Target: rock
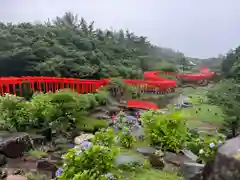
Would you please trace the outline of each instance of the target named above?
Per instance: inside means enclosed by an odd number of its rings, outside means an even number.
[[[113,105],[112,106],[108,106],[108,111],[110,115],[112,114],[116,114],[116,113],[121,111],[122,110],[118,107]]]
[[[181,151],[181,152],[185,157],[187,161],[191,161],[196,162],[198,160],[198,156],[197,156],[189,150],[184,149],[182,150]]]
[[[83,134],[74,138],[74,143],[78,145],[81,145],[83,141],[87,141],[91,140],[94,136],[93,134]]]
[[[145,159],[134,156],[128,155],[121,155],[121,154],[117,156],[116,161],[117,166],[125,165],[126,164],[138,163],[142,163],[145,161],[143,160]]]
[[[148,158],[149,161],[152,166],[153,167],[159,169],[165,168],[164,167],[164,162],[163,158],[158,156],[155,154],[151,154]]]
[[[13,158],[17,158],[23,155],[24,152],[29,150],[29,149],[33,148],[33,144],[31,139],[29,135],[26,133],[22,133],[11,133],[6,134],[4,133],[0,134],[0,153],[5,155],[6,157]]]
[[[152,147],[144,147],[140,148],[137,148],[137,152],[142,154],[146,156],[149,156],[155,153],[156,151],[156,149]]]
[[[166,162],[176,165],[176,166],[180,166],[180,165],[182,161],[182,156],[180,156],[177,154],[170,152],[165,152],[163,157]]]
[[[42,129],[37,131],[36,133],[41,135],[45,137],[47,141],[51,141],[52,139],[52,129],[49,127]]]
[[[163,157],[164,155],[164,153],[160,150],[156,150],[155,152],[155,156],[156,155],[159,157]]]
[[[20,175],[24,173],[24,171],[20,169],[14,169],[11,174],[14,175]]]
[[[34,145],[37,144],[41,145],[46,143],[46,138],[42,135],[32,134],[34,135],[30,135],[30,136],[32,140]]]
[[[180,171],[183,176],[186,180],[197,180],[197,176],[199,178],[201,178],[201,173],[204,167],[204,164],[200,164],[192,162],[183,162],[180,167]]]
[[[8,176],[7,176],[6,180],[28,180],[28,178],[24,176],[20,175],[10,175]]]
[[[0,166],[2,166],[6,164],[7,163],[7,159],[5,155],[1,154],[0,155]]]
[[[106,113],[102,112],[96,112],[98,113],[91,114],[91,117],[95,119],[104,120],[112,119],[109,117],[111,116],[106,115]]]
[[[55,178],[55,173],[57,170],[58,169],[56,163],[57,163],[56,161],[44,160],[38,160],[37,163],[37,169],[41,171],[48,171],[52,173],[52,178]]]
[[[228,140],[220,147],[218,149],[217,153],[213,162],[207,163],[203,170],[203,177],[208,180],[236,180],[240,179],[240,155],[240,138],[239,136],[232,139]]]

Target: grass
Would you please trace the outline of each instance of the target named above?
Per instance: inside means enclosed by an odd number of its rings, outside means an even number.
[[[215,129],[219,127],[223,124],[224,119],[224,115],[221,109],[217,106],[209,104],[207,104],[207,100],[206,95],[208,87],[201,87],[196,89],[190,88],[185,88],[183,91],[183,95],[191,97],[192,98],[188,101],[193,104],[193,107],[187,108],[182,109],[181,111],[183,114],[188,120],[188,124],[190,127],[197,128],[202,130],[206,129],[205,130],[209,129],[210,130]],[[199,98],[200,98],[204,101],[203,102],[199,102]]]
[[[48,156],[47,152],[46,152],[39,150],[31,150],[27,152],[26,151],[26,155],[31,157],[38,158],[47,157]]]
[[[135,172],[129,172],[124,174],[123,177],[124,180],[185,180],[181,177],[177,176],[177,174],[173,172],[168,172],[157,170],[152,169],[148,170],[144,170]]]
[[[157,170],[153,168],[149,168],[151,169],[144,169],[132,172],[129,172],[125,171],[120,174],[122,180],[183,180],[183,178],[178,176],[175,172],[168,172],[161,170]],[[141,157],[144,158],[144,156],[139,153],[136,152],[136,149],[140,147],[147,147],[148,144],[147,141],[137,141],[134,146],[133,148],[128,149],[120,147],[120,153],[124,155],[129,155],[141,158]]]
[[[213,105],[205,104],[201,104],[193,107],[187,108],[185,108],[180,111],[182,112],[184,116],[188,117],[189,120],[197,121],[197,120],[202,122],[204,123],[208,123],[213,125],[217,125],[218,126],[222,124],[224,120],[224,116],[222,111],[221,108],[218,107]]]

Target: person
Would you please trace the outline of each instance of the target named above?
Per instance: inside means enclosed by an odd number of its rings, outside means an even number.
[[[138,110],[136,113],[136,117],[138,121],[139,125],[141,125],[142,124],[140,118],[140,112]]]

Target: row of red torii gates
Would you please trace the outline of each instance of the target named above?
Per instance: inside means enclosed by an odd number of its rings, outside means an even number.
[[[27,76],[23,77],[0,77],[0,92],[2,96],[6,93],[9,93],[21,96],[22,95],[22,91],[25,87],[30,88],[33,92],[37,91],[42,92],[50,92],[48,91],[54,92],[60,89],[68,88],[79,93],[89,93],[94,92],[101,87],[109,84],[111,79],[90,80],[69,78],[53,77],[40,77]],[[126,83],[132,85],[144,91],[168,91],[170,92],[176,88],[177,84],[175,80],[170,80],[166,78],[160,77],[163,72],[156,71],[152,72],[144,72],[144,80],[122,79]],[[202,68],[201,73],[195,74],[179,74],[164,72],[164,75],[165,74],[189,80],[196,81],[207,79],[211,78],[214,73],[213,72],[209,72],[207,68]]]

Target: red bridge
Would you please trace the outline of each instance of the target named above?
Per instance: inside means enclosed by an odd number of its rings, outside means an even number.
[[[109,84],[110,79],[92,80],[79,79],[69,78],[47,77],[31,77],[25,76],[27,77],[4,77],[0,78],[0,92],[2,96],[5,93],[9,93],[21,96],[24,86],[28,86],[33,91],[46,92],[50,91],[54,92],[60,89],[69,88],[79,93],[87,93],[94,92],[102,86]],[[158,92],[169,92],[173,91],[176,87],[176,80],[170,80],[166,78],[160,77],[161,74],[164,74],[194,81],[200,81],[198,80],[208,79],[212,77],[214,73],[209,71],[207,68],[202,68],[198,74],[179,74],[167,72],[154,71],[150,72],[144,72],[144,80],[138,80],[124,79],[125,83],[135,86],[142,90]],[[138,106],[135,100],[132,104],[130,101],[130,106]],[[154,110],[157,107],[152,106]],[[147,109],[151,108],[148,105]]]

